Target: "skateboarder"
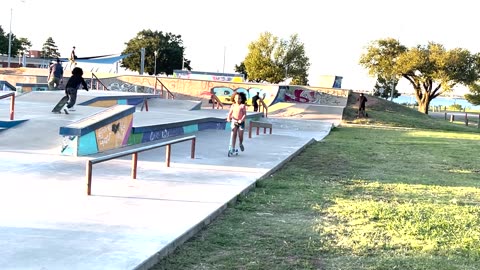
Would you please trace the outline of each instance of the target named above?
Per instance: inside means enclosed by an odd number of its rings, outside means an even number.
[[[241,151],[244,151],[243,140],[244,129],[245,125],[246,113],[246,108],[245,104],[246,100],[246,96],[245,93],[239,93],[235,92],[233,95],[234,102],[231,107],[227,117],[227,122],[231,121],[232,135],[231,146],[229,150],[230,151],[238,152],[238,149],[235,148],[236,144],[236,138],[238,133],[239,142]],[[230,154],[233,152],[229,152]]]
[[[87,91],[89,90],[87,85],[83,77],[83,71],[80,67],[75,67],[72,71],[72,75],[67,82],[65,92],[68,97],[68,102],[64,107],[63,109],[67,114],[69,110],[70,111],[74,111],[73,105],[74,106],[75,105],[77,97],[77,92],[81,85]]]

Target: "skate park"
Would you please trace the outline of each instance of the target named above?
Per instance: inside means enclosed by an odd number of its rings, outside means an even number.
[[[279,86],[244,84],[176,79],[162,80],[162,85],[175,95],[174,100],[154,91],[132,92],[94,88],[89,91],[79,91],[76,111],[68,115],[51,113],[53,106],[63,95],[62,91],[27,91],[15,94],[14,120],[10,121],[10,98],[0,99],[0,118],[3,122],[18,122],[0,132],[0,157],[3,166],[1,177],[4,186],[1,190],[0,233],[4,248],[0,253],[0,265],[5,269],[147,269],[208,224],[239,196],[254,187],[256,182],[270,175],[312,142],[321,140],[328,135],[332,127],[340,123],[347,96],[344,92],[333,95],[334,89],[309,89],[302,87],[287,89]],[[228,105],[216,110],[208,101],[209,93],[225,93],[229,89],[260,89],[268,103],[268,113],[248,111],[249,120],[272,124],[272,135],[261,128],[258,134],[254,131],[250,139],[245,129],[245,151],[236,156],[228,157],[229,128],[225,121]],[[187,136],[195,136],[195,156],[191,157],[191,143],[187,141],[171,145],[170,166],[166,166],[165,146],[138,153],[136,180],[131,178],[131,157],[121,157],[93,165],[91,195],[86,192],[86,164],[89,160]],[[101,79],[106,87],[126,84],[153,88],[158,78],[142,76]],[[118,139],[111,139],[109,147],[101,149],[100,145],[108,136],[99,137],[99,133],[119,122],[119,130],[126,130]],[[102,115],[106,111],[126,106],[130,119],[117,118],[108,124]],[[15,80],[6,76],[0,78],[13,84],[20,83],[42,84],[42,76],[15,75]],[[290,99],[276,102],[279,92],[285,90]],[[67,143],[73,136],[78,140],[76,150]],[[90,150],[93,144],[96,151],[79,151],[81,142]],[[92,131],[98,136],[93,139],[87,139]],[[0,96],[6,94],[10,91],[0,91]],[[80,128],[78,123],[88,123]]]

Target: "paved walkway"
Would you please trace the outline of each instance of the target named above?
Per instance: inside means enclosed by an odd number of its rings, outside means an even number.
[[[190,160],[190,141],[172,146],[171,168],[165,167],[165,148],[139,154],[137,181],[130,178],[130,157],[94,165],[93,173],[92,196],[86,196],[85,163],[90,157],[59,156],[62,138],[58,134],[59,127],[81,119],[101,109],[78,106],[77,112],[67,115],[51,114],[51,108],[62,93],[46,93],[42,98],[26,95],[16,98],[16,119],[31,119],[21,125],[0,133],[0,154],[1,174],[0,205],[0,269],[42,269],[47,270],[82,269],[147,269],[158,261],[158,256],[166,253],[186,240],[214,218],[233,200],[241,193],[249,190],[256,181],[276,170],[315,139],[320,140],[329,134],[332,124],[339,124],[342,109],[325,107],[318,110],[316,120],[268,118],[273,124],[273,135],[254,135],[250,140],[245,132],[245,151],[234,157],[227,158],[228,132],[217,130],[197,131],[196,158]],[[181,110],[160,101],[150,103],[151,115],[164,113],[172,117],[176,114],[179,121],[189,117],[188,113],[171,113]],[[8,100],[0,100],[0,121],[8,118]],[[225,116],[227,111],[215,110],[202,110],[193,112],[196,116],[216,114]],[[101,93],[91,92],[80,92],[80,101]],[[148,117],[147,113],[134,113],[134,122],[143,117]],[[327,120],[322,119],[321,114],[328,115]],[[180,107],[189,105],[179,101]]]

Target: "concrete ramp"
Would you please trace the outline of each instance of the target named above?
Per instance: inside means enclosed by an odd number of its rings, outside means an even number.
[[[303,103],[285,102],[279,102],[268,108],[269,109],[268,114],[269,118],[296,119],[311,120],[315,120],[325,122],[332,123],[336,126],[338,126],[342,120],[342,116],[344,107],[340,106],[316,105]]]

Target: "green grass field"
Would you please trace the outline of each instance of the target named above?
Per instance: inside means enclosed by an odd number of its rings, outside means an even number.
[[[480,269],[480,159],[478,143],[480,134],[476,127],[468,127],[433,118],[402,106],[381,100],[367,104],[368,119],[355,119],[354,97],[344,114],[344,125],[334,129],[324,140],[314,143],[272,176],[259,182],[254,190],[242,198],[205,229],[151,269],[382,269]]]

